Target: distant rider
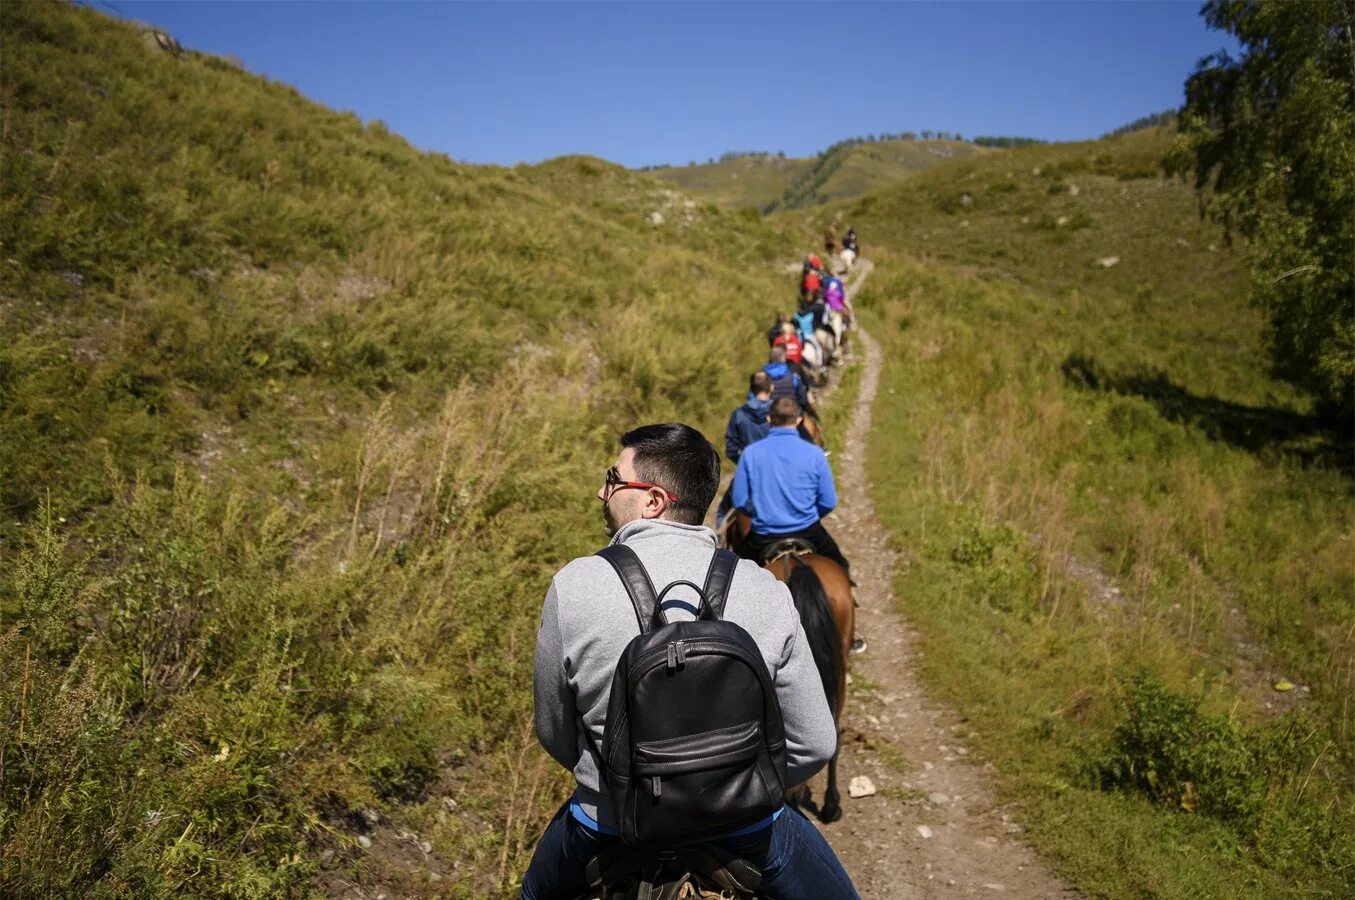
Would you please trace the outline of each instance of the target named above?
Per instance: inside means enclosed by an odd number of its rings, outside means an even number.
[[[811,302],[813,297],[821,290],[821,278],[818,270],[812,270],[807,272],[803,275],[800,287],[800,295],[802,303]]]
[[[781,333],[772,341],[772,347],[785,346],[787,362],[793,364],[800,364],[803,360],[803,350],[804,342],[797,332],[796,324],[787,322],[782,325]]]
[[[812,345],[817,354],[820,367],[826,365],[827,356],[821,343],[815,333],[814,313],[811,307],[803,307],[800,311],[790,317],[796,332],[801,341],[806,348]]]
[[[842,244],[844,250],[851,250],[859,259],[860,253],[857,237],[854,229],[849,228],[843,239]]]
[[[802,407],[817,418],[809,398],[808,384],[788,365],[785,345],[773,346],[769,354],[769,361],[762,370],[770,377],[772,385],[770,397],[774,400],[784,397],[793,399]]]
[[[807,312],[811,318],[813,330],[823,329],[827,328],[826,323],[828,308],[824,300],[824,293],[820,288],[803,300],[797,315],[797,324]]]
[[[843,317],[844,324],[850,325],[853,318],[853,311],[845,291],[845,287],[841,279],[836,276],[832,276],[824,284],[824,300],[829,311],[837,313]]]
[[[767,340],[769,346],[775,343],[777,337],[782,333],[784,325],[792,321],[791,314],[783,312],[778,314],[777,322],[771,327],[767,333]]]
[[[523,900],[571,900],[589,892],[585,868],[593,858],[620,845],[615,816],[581,724],[599,746],[603,742],[610,690],[617,663],[628,642],[639,633],[634,609],[617,574],[603,557],[591,556],[574,559],[554,575],[544,601],[535,651],[534,690],[536,735],[551,756],[572,773],[576,787],[539,839],[520,891]],[[702,584],[715,551],[715,534],[700,524],[720,484],[719,454],[699,432],[682,424],[661,424],[638,428],[620,436],[621,450],[598,493],[610,542],[633,549],[656,586],[686,580]],[[756,642],[769,669],[784,721],[789,785],[802,783],[820,769],[836,750],[837,732],[807,640],[787,588],[754,564],[738,564],[723,617],[743,627]],[[795,810],[785,806],[768,819],[713,842],[762,869],[760,896],[790,900],[859,897],[848,876],[820,832]],[[693,618],[694,591],[678,585],[662,605],[669,620]]]
[[[794,324],[803,341],[807,343],[812,340],[816,340],[814,333],[816,329],[821,323],[816,322],[813,305],[803,305],[792,317]]]
[[[829,257],[835,255],[837,244],[836,239],[830,228],[826,229],[824,235],[824,245],[825,255]]]
[[[828,277],[823,286],[824,300],[829,308],[840,313],[845,311],[846,305],[845,287],[841,279],[835,275]]]

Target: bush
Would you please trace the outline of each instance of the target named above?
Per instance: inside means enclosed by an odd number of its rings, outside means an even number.
[[[1236,842],[1232,850],[1246,849],[1280,872],[1299,872],[1313,864],[1333,873],[1342,884],[1355,887],[1350,861],[1355,858],[1355,817],[1331,796],[1316,803],[1304,795],[1331,748],[1323,728],[1300,710],[1254,727],[1244,727],[1231,715],[1211,715],[1200,712],[1200,700],[1173,692],[1153,676],[1142,673],[1132,681],[1125,695],[1122,723],[1115,729],[1109,752],[1092,768],[1102,788],[1136,791],[1177,812],[1205,814],[1229,827]]]
[[[1154,677],[1142,674],[1131,683],[1125,700],[1124,721],[1115,729],[1111,751],[1097,766],[1102,787],[1138,790],[1159,803],[1188,811],[1197,811],[1246,826],[1254,821],[1267,789],[1255,748],[1255,737],[1242,729],[1232,717],[1201,714],[1198,700],[1175,694]]]

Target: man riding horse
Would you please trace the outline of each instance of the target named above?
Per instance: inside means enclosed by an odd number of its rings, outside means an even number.
[[[740,546],[733,549],[745,558],[761,562],[765,550],[773,544],[789,539],[800,539],[812,547],[814,552],[833,560],[850,572],[850,565],[820,520],[837,506],[837,496],[832,472],[824,451],[800,439],[797,429],[803,418],[802,406],[792,397],[780,397],[773,401],[770,414],[771,427],[766,438],[747,448],[739,460],[731,490],[732,503],[752,516],[752,529]]]
[[[747,448],[740,458],[729,493],[733,506],[751,516],[750,532],[730,548],[745,558],[762,561],[765,551],[775,544],[789,540],[800,540],[812,548],[813,552],[833,560],[849,573],[851,566],[820,520],[837,506],[835,483],[824,450],[806,440],[788,441],[787,436],[803,437],[803,410],[791,396],[773,399],[769,419],[771,427],[766,438]],[[858,633],[851,638],[851,653],[861,653],[867,648],[866,640]]]
[[[604,742],[612,683],[620,658],[639,631],[636,607],[610,558],[594,555],[573,560],[554,575],[544,601],[535,651],[534,690],[536,735],[552,757],[572,773],[576,787],[539,839],[522,884],[522,900],[572,900],[588,893],[598,861],[628,850],[619,833],[621,810],[614,809],[604,782],[603,760],[593,749]],[[621,449],[597,494],[612,551],[632,552],[652,584],[669,585],[656,599],[666,621],[692,620],[705,602],[692,583],[709,585],[716,548],[715,533],[701,524],[720,484],[720,455],[700,433],[680,423],[640,427],[620,436]],[[758,566],[740,561],[728,577],[722,619],[737,624],[750,636],[768,670],[784,727],[787,785],[805,782],[835,754],[837,731],[804,629],[787,588]],[[796,810],[782,805],[772,816],[709,841],[713,849],[760,868],[759,897],[799,900],[859,897],[825,838]],[[669,644],[670,665],[682,666],[682,646]],[[659,804],[657,775],[653,803]]]

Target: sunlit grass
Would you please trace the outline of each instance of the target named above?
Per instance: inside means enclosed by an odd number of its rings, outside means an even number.
[[[1146,259],[1148,294],[1096,283],[1102,272],[1040,261],[986,263],[991,257],[965,255],[965,238],[953,238],[935,258],[884,254],[858,307],[887,357],[869,459],[877,507],[907,561],[895,585],[903,610],[921,635],[923,674],[972,723],[980,749],[1004,775],[1006,790],[1024,803],[1036,842],[1078,886],[1100,896],[1274,895],[1276,891],[1343,892],[1351,888],[1352,669],[1355,580],[1349,474],[1340,468],[1341,436],[1323,433],[1292,394],[1265,374],[1255,314],[1212,283],[1198,284],[1189,303],[1165,289],[1189,282],[1170,255]],[[1237,724],[1226,740],[1187,744],[1186,776],[1157,771],[1164,799],[1155,804],[1104,781],[1100,766],[1115,746],[1144,771],[1165,765],[1115,731],[1135,722],[1124,706],[1133,679],[1144,672]],[[1280,673],[1301,685],[1295,711],[1279,717],[1266,704],[1290,706],[1272,687]],[[1221,784],[1261,812],[1210,812]],[[1197,726],[1170,702],[1160,713],[1186,736]],[[1117,224],[1124,256],[1147,251]]]
[[[305,894],[328,847],[345,870],[367,864],[348,849],[356,809],[381,806],[461,866],[441,886],[471,897],[509,891],[567,778],[539,751],[530,727],[531,655],[539,604],[554,569],[603,540],[593,493],[620,431],[641,421],[683,419],[717,437],[761,353],[755,339],[792,285],[778,269],[788,242],[753,216],[673,203],[660,183],[598,160],[575,157],[517,169],[471,167],[418,152],[380,126],[310,104],[293,91],[197,53],[177,58],[147,45],[131,27],[64,4],[0,6],[4,117],[0,235],[0,710],[0,892],[9,895]]]

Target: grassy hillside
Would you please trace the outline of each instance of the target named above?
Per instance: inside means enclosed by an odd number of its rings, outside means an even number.
[[[912,174],[946,162],[989,152],[975,145],[951,140],[907,141],[898,140],[873,142],[844,147],[810,158],[745,157],[686,167],[664,167],[653,170],[652,174],[677,185],[686,194],[724,206],[764,209],[776,205],[783,209],[810,206],[833,200],[857,197],[869,191],[885,187]]]
[[[814,158],[790,158],[768,155],[742,157],[716,162],[685,166],[667,166],[653,169],[649,174],[674,184],[686,195],[726,207],[744,207],[762,209],[779,198],[790,184],[794,183],[813,166]]]
[[[800,201],[800,205],[810,205],[858,197],[869,192],[885,188],[914,174],[953,161],[994,152],[966,142],[950,140],[929,140],[925,141],[882,141],[862,144],[847,148],[840,164],[833,168],[824,181]]]
[[[591,158],[507,170],[459,165],[212,57],[163,53],[128,26],[67,4],[1,4],[3,133],[0,160],[0,754],[0,893],[10,896],[298,895],[308,891],[323,859],[342,878],[374,865],[351,842],[375,810],[425,837],[448,866],[439,893],[475,897],[507,893],[565,780],[536,748],[530,725],[531,638],[549,573],[603,539],[593,494],[623,427],[681,416],[714,435],[739,395],[766,309],[728,299],[785,292],[775,262],[785,243],[753,215],[679,205],[652,180]],[[655,334],[702,335],[701,341],[651,340]]]
[[[1189,189],[1155,174],[1170,136],[1153,129],[1094,143],[1027,148],[935,170],[844,207],[878,266],[857,306],[887,357],[870,458],[877,506],[908,562],[896,581],[904,609],[920,634],[926,680],[966,716],[976,744],[1004,776],[1005,791],[1024,806],[1034,839],[1074,883],[1095,896],[1211,896],[1342,895],[1355,890],[1355,514],[1351,498],[1350,436],[1321,431],[1307,398],[1267,376],[1259,315],[1245,305],[1244,266],[1201,219]]]

